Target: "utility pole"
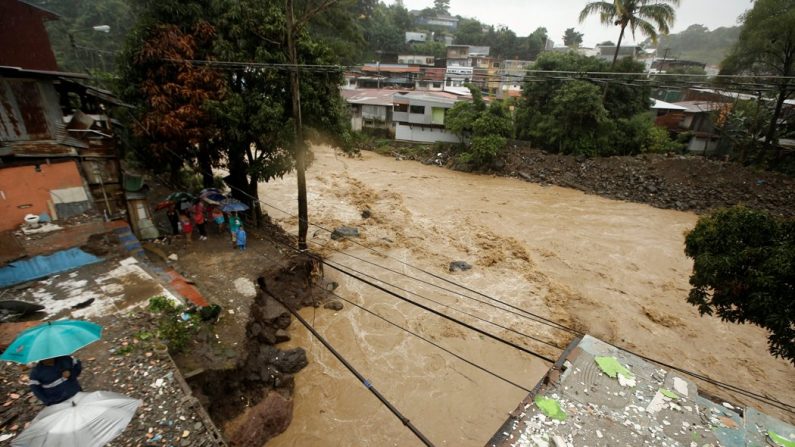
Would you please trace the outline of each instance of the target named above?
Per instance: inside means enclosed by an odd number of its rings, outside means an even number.
[[[287,21],[286,28],[287,35],[288,59],[291,66],[290,71],[290,80],[292,111],[294,126],[294,150],[296,162],[299,224],[298,249],[305,252],[308,247],[306,242],[308,231],[308,211],[306,181],[305,173],[306,169],[306,149],[303,134],[300,93],[299,63],[297,53],[297,39],[302,27],[316,15],[333,5],[338,0],[323,0],[316,6],[309,6],[303,16],[297,22],[294,13],[294,0],[285,0],[285,9]]]
[[[306,157],[303,134],[300,100],[300,84],[297,53],[297,33],[293,5],[293,0],[286,0],[288,61],[291,65],[290,79],[292,106],[292,113],[294,125],[294,149],[296,160],[299,225],[298,249],[302,251],[307,250],[306,238],[308,231],[308,210],[305,173],[306,167],[305,163]]]

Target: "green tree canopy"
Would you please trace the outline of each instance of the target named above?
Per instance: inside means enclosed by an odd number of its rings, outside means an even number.
[[[524,85],[522,98],[517,106],[516,119],[516,133],[519,138],[527,139],[542,148],[552,151],[595,155],[632,154],[647,151],[668,149],[667,136],[656,131],[649,116],[649,88],[624,82],[611,84],[606,93],[597,73],[575,80],[565,80],[553,75],[545,76],[536,74],[528,77]],[[558,71],[596,73],[610,71],[637,73],[638,78],[643,76],[644,64],[630,59],[623,59],[613,67],[606,61],[593,57],[588,57],[572,52],[547,52],[541,54],[532,68],[539,71]],[[628,80],[635,77],[627,76]]]
[[[544,51],[548,37],[547,29],[543,27],[539,27],[528,36],[527,41],[527,53],[530,60],[534,60]]]
[[[777,128],[784,102],[795,93],[795,83],[790,79],[795,73],[795,0],[757,0],[751,10],[746,13],[743,19],[743,27],[737,43],[722,64],[722,74],[727,74],[747,72],[753,74],[775,75],[783,77],[775,81],[777,85],[777,93],[774,110],[766,134],[766,144],[771,145],[777,138]]]
[[[723,320],[735,323],[752,323],[769,331],[768,344],[771,355],[784,358],[795,364],[795,286],[795,221],[776,219],[764,212],[737,207],[717,212],[710,216],[701,217],[695,228],[685,238],[685,252],[694,262],[690,283],[692,287],[687,301],[698,308],[700,313],[710,315],[715,314]]]
[[[616,25],[620,27],[620,32],[613,60],[614,65],[618,56],[620,47],[627,27],[629,27],[634,39],[637,30],[649,37],[653,43],[657,41],[658,33],[664,35],[669,33],[670,28],[673,24],[675,17],[674,6],[679,6],[679,0],[613,0],[612,2],[604,1],[595,1],[587,3],[580,14],[579,19],[582,24],[591,14],[598,14],[602,23],[606,25]]]
[[[582,44],[583,40],[583,33],[578,32],[573,28],[567,28],[564,33],[563,38],[564,45],[571,48],[578,48]]]
[[[466,84],[472,95],[472,101],[458,101],[448,113],[445,124],[448,129],[462,137],[465,148],[458,158],[462,161],[480,167],[487,165],[505,148],[508,138],[512,136],[513,126],[511,115],[505,106],[501,101],[493,101],[488,106],[483,99],[480,90],[471,84]]]
[[[649,38],[641,44],[647,48],[656,48],[658,57],[674,58],[697,61],[709,64],[719,64],[725,57],[736,43],[740,33],[741,27],[721,27],[711,31],[705,26],[696,23],[679,33],[659,36],[657,43],[653,43]]]

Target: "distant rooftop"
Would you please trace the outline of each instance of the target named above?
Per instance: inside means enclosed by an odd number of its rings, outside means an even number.
[[[487,444],[492,447],[546,446],[550,447],[613,446],[720,446],[731,447],[792,445],[795,440],[795,427],[751,408],[739,408],[724,402],[717,403],[699,394],[697,385],[676,372],[667,370],[590,336],[586,335],[569,346],[547,375],[517,408]]]

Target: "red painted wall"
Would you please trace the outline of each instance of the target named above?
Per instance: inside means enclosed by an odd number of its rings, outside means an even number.
[[[24,166],[0,168],[0,231],[18,229],[23,222],[24,216],[28,214],[35,214],[50,213],[46,202],[51,199],[50,190],[83,186],[82,180],[75,161],[68,161],[49,164],[44,163],[40,164],[40,172],[37,172],[35,166]]]
[[[35,7],[13,0],[0,0],[0,65],[19,67],[34,70],[59,71],[44,23],[48,19],[56,19],[56,16]]]

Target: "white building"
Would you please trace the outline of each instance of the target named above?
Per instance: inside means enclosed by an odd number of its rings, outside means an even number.
[[[410,92],[395,94],[393,98],[394,104],[393,120],[395,124],[395,139],[399,140],[428,143],[442,142],[461,143],[460,137],[446,129],[445,125],[446,113],[458,100],[454,95],[432,92]]]

